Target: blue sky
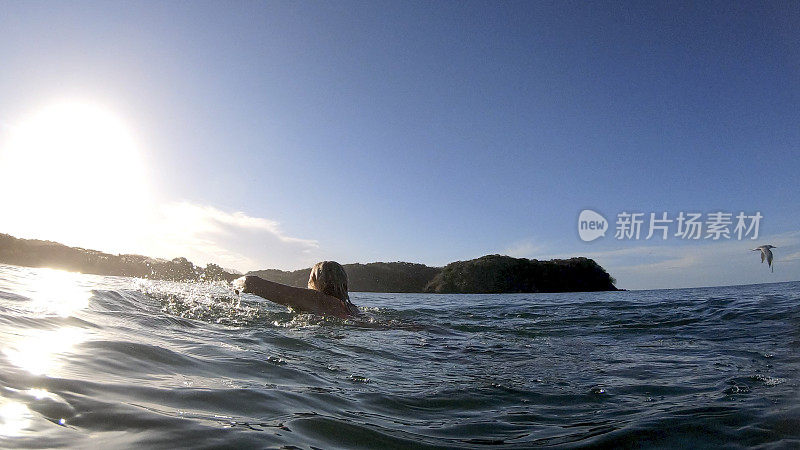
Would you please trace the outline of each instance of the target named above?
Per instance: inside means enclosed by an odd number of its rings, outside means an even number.
[[[605,266],[626,288],[675,287],[800,279],[800,207],[797,201],[800,133],[800,10],[796,3],[664,2],[596,3],[472,2],[0,2],[0,131],[8,135],[37,110],[64,99],[98,105],[121,121],[136,139],[160,232],[118,249],[216,262],[241,269],[306,267],[319,259],[359,262],[404,260],[439,265],[495,252],[540,259],[587,254]],[[625,241],[608,236],[587,244],[577,238],[577,215],[586,207],[600,212],[613,222],[618,212],[741,211],[763,214],[758,244],[777,242],[775,274],[760,265],[750,242]],[[89,247],[102,244],[64,232],[53,217],[54,228],[26,234]],[[0,225],[20,236],[32,229],[21,217]],[[191,227],[164,217],[195,218]],[[104,220],[87,213],[80,218],[96,224]]]

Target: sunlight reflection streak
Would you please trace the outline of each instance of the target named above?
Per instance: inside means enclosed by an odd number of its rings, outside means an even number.
[[[39,331],[28,336],[20,337],[18,341],[2,351],[13,365],[25,370],[34,375],[42,375],[53,376],[64,364],[65,354],[71,352],[74,346],[86,340],[86,331],[79,328],[72,327],[46,331]]]
[[[56,314],[63,317],[68,317],[87,307],[91,292],[88,288],[81,286],[79,280],[80,274],[50,269],[42,269],[35,279],[31,280],[30,294],[33,300],[32,307],[38,312]]]
[[[26,405],[15,401],[6,401],[0,405],[0,436],[9,437],[21,436],[21,432],[26,429],[29,425],[32,417],[32,413]]]

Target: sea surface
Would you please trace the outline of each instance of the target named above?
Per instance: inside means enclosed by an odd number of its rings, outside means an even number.
[[[800,447],[800,282],[690,289],[593,293],[488,295],[451,295],[352,293],[352,300],[366,312],[363,319],[345,321],[298,314],[249,294],[240,297],[226,284],[168,282],[74,274],[60,271],[0,265],[0,447],[167,448],[350,448],[711,447]]]

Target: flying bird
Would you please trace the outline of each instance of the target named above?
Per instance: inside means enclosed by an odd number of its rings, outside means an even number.
[[[778,248],[771,245],[763,245],[750,250],[753,251],[761,251],[761,261],[762,263],[766,260],[772,272],[774,272],[774,268],[772,267],[773,257],[773,252],[769,249]]]

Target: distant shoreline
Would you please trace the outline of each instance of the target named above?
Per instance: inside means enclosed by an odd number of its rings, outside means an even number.
[[[399,262],[358,264],[343,264],[349,280],[349,290],[353,292],[407,293],[440,293],[444,294],[467,293],[518,293],[616,291],[615,280],[595,261],[582,257],[542,261],[498,255],[488,255],[476,259],[454,262],[442,267],[432,267],[416,263]],[[57,242],[16,238],[7,234],[0,234],[0,263],[29,267],[44,267],[105,276],[123,276],[176,281],[231,281],[241,276],[212,263],[202,268],[181,257],[168,260],[128,254],[115,255],[94,250],[66,246]],[[293,271],[270,269],[247,272],[268,280],[299,287],[306,287],[310,268]]]

